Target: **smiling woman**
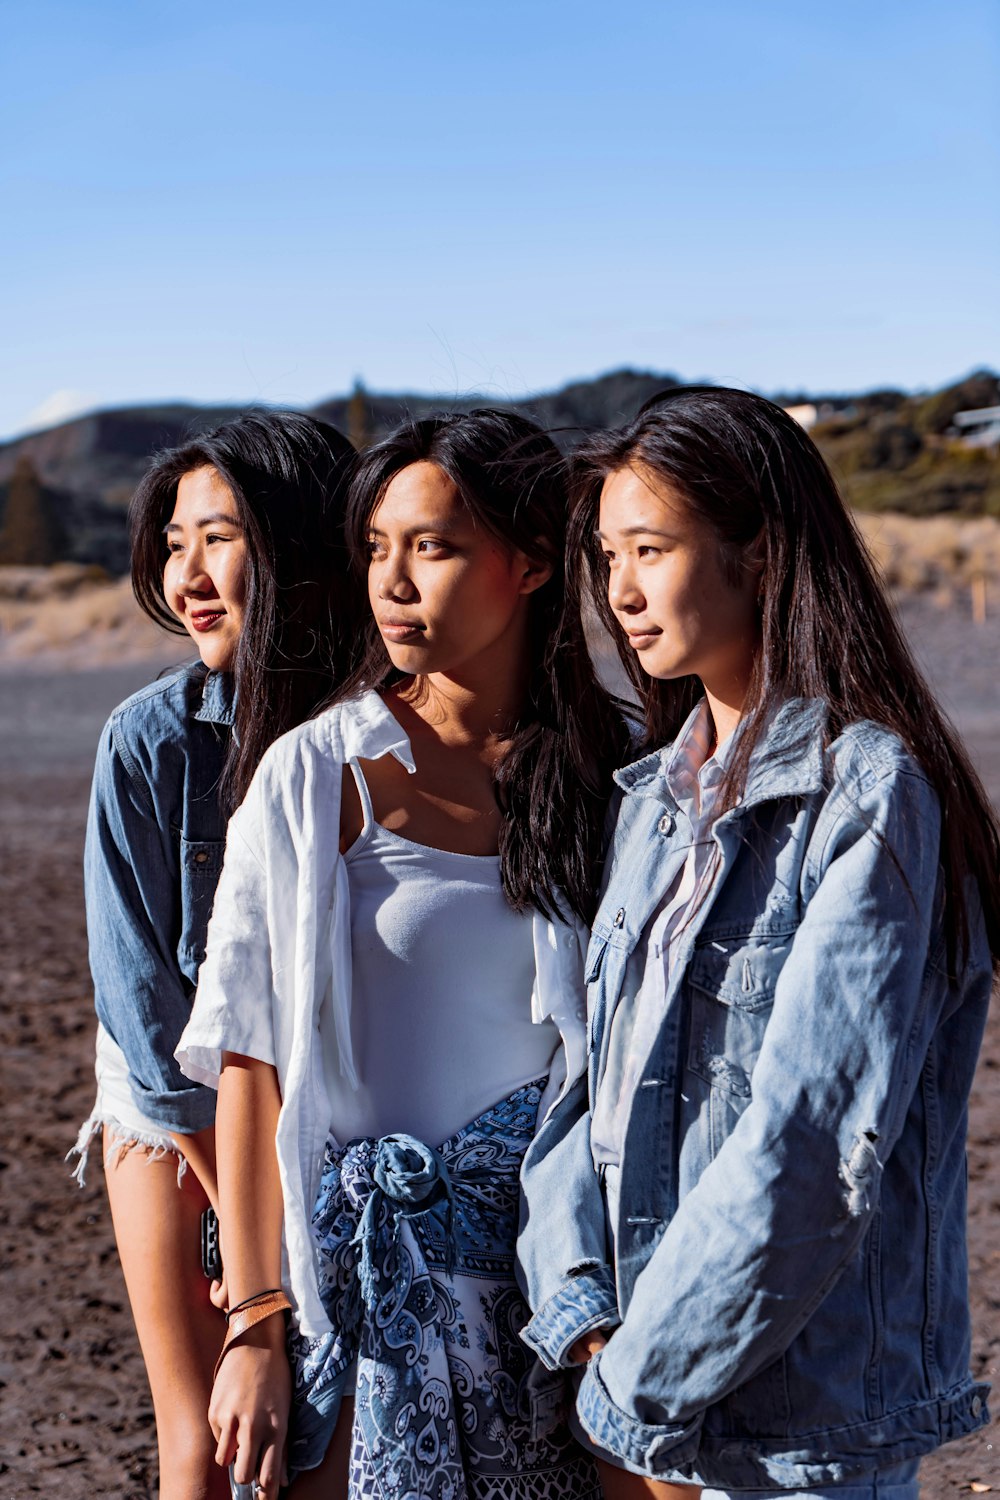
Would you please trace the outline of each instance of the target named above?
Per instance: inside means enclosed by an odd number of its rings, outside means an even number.
[[[226,1478],[213,1462],[214,1446],[207,1418],[212,1368],[223,1338],[224,1286],[211,1288],[199,1262],[199,1224],[206,1209],[217,1204],[213,1093],[183,1078],[172,1052],[189,1013],[221,865],[228,813],[243,794],[266,744],[316,709],[346,672],[351,655],[353,589],[340,533],[343,502],[354,459],[353,448],[336,430],[296,413],[253,413],[156,458],[136,492],[131,512],[133,585],[141,606],[161,625],[192,637],[199,661],[149,686],[114,711],[98,751],[86,846],[86,901],[91,964],[98,1015],[97,1100],[79,1138],[81,1181],[89,1136],[103,1131],[108,1192],[119,1252],[153,1396],[161,1458],[159,1494],[167,1500],[226,1496]]]
[[[211,669],[226,670],[232,666],[241,630],[246,593],[245,538],[230,487],[213,467],[205,466],[184,474],[178,483],[174,511],[165,528],[168,555],[164,571],[163,590],[168,604],[195,640],[203,663]]]

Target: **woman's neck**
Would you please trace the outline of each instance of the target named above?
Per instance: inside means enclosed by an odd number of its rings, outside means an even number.
[[[735,690],[714,692],[703,683],[707,704],[714,728],[714,741],[712,752],[729,738],[743,717],[747,693],[745,687]]]
[[[496,642],[494,647],[452,671],[409,677],[390,690],[392,698],[407,709],[443,742],[456,745],[483,744],[507,738],[524,710],[529,674],[527,641],[522,630],[516,640],[506,637]]]
[[[408,678],[389,691],[392,702],[414,717],[439,740],[454,745],[481,745],[506,738],[517,719],[524,700],[523,689],[506,693],[498,692],[495,684],[490,692],[479,691],[467,682],[441,674]]]

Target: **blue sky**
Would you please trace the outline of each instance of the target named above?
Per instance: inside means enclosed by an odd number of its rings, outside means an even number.
[[[177,0],[9,0],[0,62],[0,286],[3,292],[0,435],[82,408],[169,398],[309,404],[362,378],[372,389],[519,394],[626,364],[774,390],[933,386],[1000,357],[1000,10],[994,0],[886,0],[826,7],[744,0],[608,4],[582,0],[443,0],[264,4]]]

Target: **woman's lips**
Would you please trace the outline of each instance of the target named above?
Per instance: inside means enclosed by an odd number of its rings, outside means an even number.
[[[225,610],[209,611],[189,615],[189,620],[192,627],[195,631],[204,632],[210,630],[227,615]]]
[[[627,632],[630,646],[637,651],[645,649],[661,636],[662,631],[656,627],[645,631],[631,631]]]
[[[379,628],[384,637],[397,642],[402,642],[422,634],[425,627],[408,622],[396,620],[380,620]]]

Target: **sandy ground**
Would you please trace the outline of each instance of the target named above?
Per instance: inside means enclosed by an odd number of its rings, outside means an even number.
[[[77,1500],[103,1495],[143,1500],[156,1494],[156,1462],[151,1407],[114,1249],[100,1166],[93,1164],[86,1190],[77,1190],[62,1159],[92,1101],[93,1020],[87,969],[80,866],[90,767],[101,724],[113,704],[156,674],[157,665],[70,671],[36,662],[9,662],[0,672],[0,1057],[4,1126],[0,1139],[4,1289],[0,1319],[0,1500],[41,1495]],[[974,629],[963,610],[942,611],[927,603],[906,610],[907,625],[928,671],[963,731],[995,798],[1000,798],[1000,698],[995,667],[1000,656],[1000,618]],[[973,1099],[970,1151],[970,1231],[974,1328],[972,1361],[975,1374],[995,1381],[1000,1364],[1000,1009],[995,1007]],[[925,1462],[924,1500],[970,1492],[974,1481],[1000,1495],[1000,1429],[995,1425]]]

